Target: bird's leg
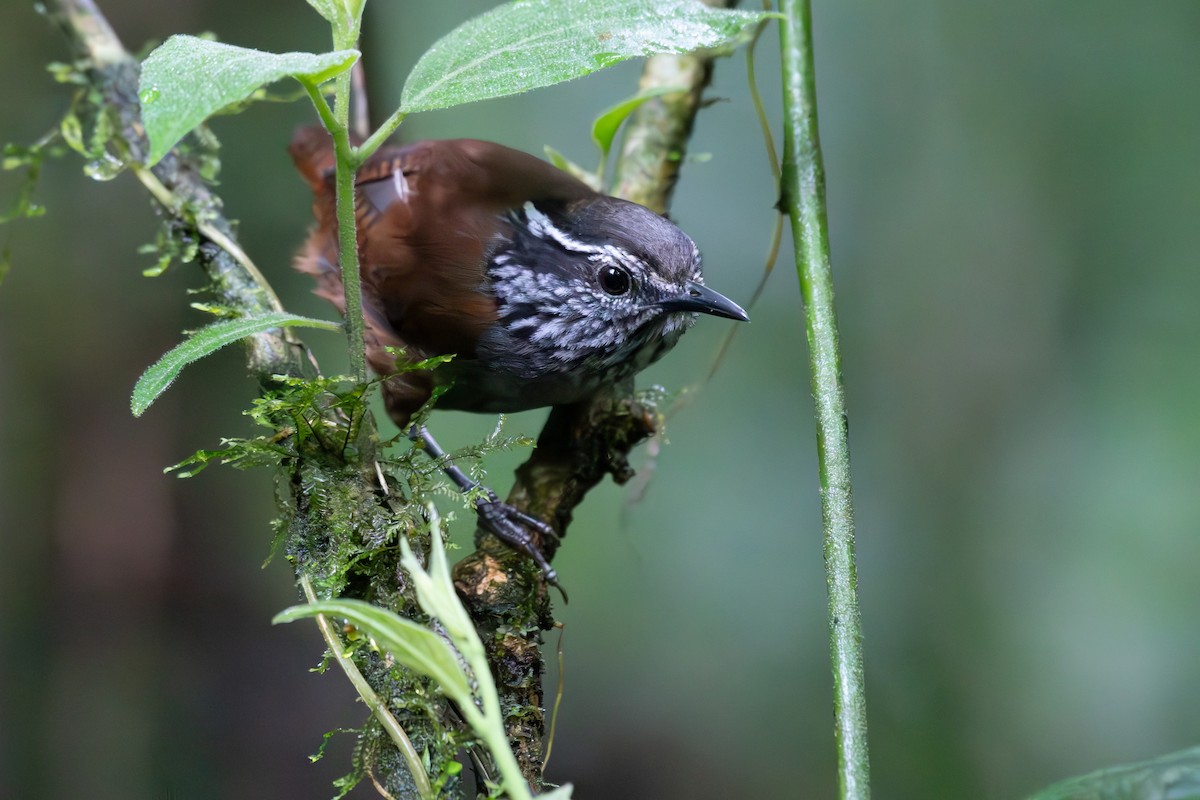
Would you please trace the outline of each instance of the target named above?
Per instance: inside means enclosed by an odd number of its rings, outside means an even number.
[[[535,531],[541,536],[559,540],[557,532],[543,521],[499,500],[495,492],[471,479],[458,467],[445,459],[446,453],[423,425],[412,425],[407,436],[414,442],[419,442],[429,455],[440,462],[443,470],[462,492],[466,493],[478,488],[483,490],[485,497],[474,501],[481,525],[510,547],[530,557],[541,570],[546,582],[558,588],[566,601],[566,595],[557,581],[557,574],[541,551],[531,533]]]

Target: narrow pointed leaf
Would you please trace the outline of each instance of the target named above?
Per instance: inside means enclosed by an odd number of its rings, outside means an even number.
[[[261,87],[289,76],[315,84],[322,83],[350,68],[360,56],[357,50],[344,50],[321,54],[295,52],[276,54],[229,45],[184,35],[175,35],[154,50],[143,63],[139,84],[142,118],[150,144],[146,165],[154,165],[185,135],[222,108],[244,100]]]
[[[338,323],[279,312],[216,323],[198,331],[164,355],[139,378],[132,394],[131,409],[134,416],[140,416],[176,378],[185,366],[231,343],[251,335],[275,328],[294,326],[310,327],[339,332],[343,327]]]
[[[273,623],[278,624],[323,614],[345,619],[370,636],[381,649],[385,650],[406,666],[433,679],[443,692],[460,704],[473,703],[470,686],[454,652],[446,642],[432,631],[391,611],[362,601],[350,599],[339,599],[292,607],[275,616]]]
[[[617,132],[622,124],[637,108],[650,99],[667,94],[685,90],[669,87],[655,87],[641,92],[605,110],[593,123],[592,134],[594,140],[601,152],[602,156],[607,157],[610,151]]]
[[[681,53],[727,46],[768,15],[762,13],[711,8],[696,0],[516,0],[469,20],[433,45],[416,64],[402,91],[401,110],[410,113],[506,96],[580,77],[628,59],[662,53]]]

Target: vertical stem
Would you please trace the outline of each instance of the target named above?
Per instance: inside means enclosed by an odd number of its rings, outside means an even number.
[[[336,211],[338,226],[339,252],[345,299],[345,314],[351,372],[359,383],[366,383],[367,377],[364,349],[364,327],[357,241],[355,205],[355,185],[356,165],[349,142],[347,129],[340,127],[332,133],[336,157],[335,177]],[[336,100],[338,107],[345,105],[344,97],[340,97]]]
[[[368,378],[364,352],[364,327],[357,241],[355,205],[355,177],[359,162],[349,140],[351,81],[351,71],[346,71],[335,78],[334,111],[335,126],[330,131],[333,139],[336,157],[335,176],[336,206],[340,257],[345,299],[345,312],[349,359],[353,376],[360,383],[365,383]],[[347,49],[356,47],[359,36],[358,24],[351,24],[341,31],[335,24],[334,41],[335,49]]]
[[[326,616],[317,614],[316,622],[332,657],[339,665],[363,701],[392,741],[404,760],[420,800],[436,800],[424,764],[404,730],[349,656],[339,635]],[[308,604],[318,602],[311,580],[307,575],[301,574],[299,584]]]
[[[846,413],[841,374],[824,195],[824,172],[819,145],[809,0],[781,0],[781,42],[783,75],[784,151],[781,186],[784,206],[791,219],[797,267],[806,314],[806,328],[810,357],[811,385],[815,401],[829,613],[840,793],[842,800],[866,800],[869,796],[869,769],[865,696],[862,661],[862,634],[858,607],[854,550],[854,528]]]

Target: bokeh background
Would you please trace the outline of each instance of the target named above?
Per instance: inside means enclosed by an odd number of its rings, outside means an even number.
[[[1063,776],[1184,748],[1200,741],[1200,4],[1189,2],[917,2],[816,3],[818,85],[853,452],[874,787],[879,798],[1017,798]],[[139,372],[201,321],[184,292],[203,283],[192,265],[143,279],[156,224],[149,203],[129,175],[100,185],[69,159],[48,165],[37,195],[49,214],[0,229],[13,266],[0,288],[0,798],[324,798],[347,764],[350,737],[335,737],[324,761],[308,763],[325,730],[358,724],[365,714],[340,674],[314,675],[322,644],[313,626],[268,624],[296,595],[285,562],[263,568],[273,513],[271,475],[213,468],[191,481],[164,476],[161,468],[250,426],[240,414],[254,392],[235,348],[190,369],[142,420],[130,417],[127,396]],[[566,692],[549,776],[577,783],[579,798],[827,798],[835,792],[831,702],[813,427],[796,277],[785,257],[715,380],[674,420],[645,499],[629,507],[629,491],[606,484],[586,500],[557,563],[573,601],[556,612],[565,625]],[[738,57],[721,61],[690,152],[673,214],[704,248],[710,285],[745,301],[760,276],[776,200]],[[329,314],[287,265],[308,224],[309,198],[283,151],[291,130],[312,112],[299,104],[258,106],[213,125],[224,144],[221,191],[249,249],[294,312]],[[405,137],[480,136],[538,153],[547,144],[591,164],[590,118],[634,90],[637,64],[563,86],[409,120]],[[322,21],[302,2],[104,0],[103,7],[131,49],[178,32],[216,31],[226,42],[280,51],[326,49]],[[30,143],[57,122],[69,97],[43,67],[68,56],[62,41],[26,2],[0,2],[0,140]],[[491,2],[376,3],[367,11],[365,50],[377,116],[391,109],[406,71],[436,38]],[[703,377],[726,325],[707,318],[642,379],[677,391]],[[435,424],[450,445],[476,440],[495,420],[445,412]],[[762,88],[778,123],[778,61],[773,30],[758,54]],[[344,368],[339,341],[311,333],[327,370]],[[490,464],[490,481],[503,490],[519,455]],[[537,432],[543,413],[513,416],[510,431]],[[0,175],[6,204],[18,182]]]

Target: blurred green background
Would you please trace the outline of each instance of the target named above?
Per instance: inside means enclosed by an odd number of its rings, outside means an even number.
[[[879,798],[1016,798],[1063,776],[1196,745],[1200,732],[1200,6],[1193,2],[820,2],[814,11],[823,140],[853,450],[874,785]],[[127,396],[139,372],[202,320],[184,294],[202,283],[193,265],[147,281],[137,247],[155,237],[151,206],[130,176],[97,185],[71,160],[48,164],[38,194],[48,216],[0,229],[13,268],[0,287],[0,798],[324,798],[347,764],[350,737],[337,737],[323,762],[307,763],[323,732],[365,716],[340,674],[313,675],[322,644],[312,625],[269,626],[270,616],[296,599],[286,564],[263,568],[273,511],[271,475],[214,468],[187,482],[161,475],[162,467],[250,428],[240,413],[254,393],[235,348],[191,369],[142,420],[130,417]],[[814,440],[796,278],[784,259],[716,380],[674,419],[645,500],[627,508],[628,491],[606,484],[586,500],[557,563],[573,601],[555,611],[565,623],[566,692],[549,777],[576,782],[579,798],[808,798],[834,795],[834,754]],[[710,285],[745,301],[758,279],[776,200],[738,57],[720,62],[694,141],[676,198],[673,215],[703,246]],[[213,125],[224,144],[221,191],[249,249],[294,312],[330,315],[288,264],[308,225],[310,199],[283,150],[293,126],[312,117],[301,103],[258,106]],[[409,120],[405,137],[473,136],[539,152],[545,143],[590,164],[590,118],[634,90],[637,64],[563,86]],[[213,31],[233,43],[275,50],[327,48],[321,20],[302,2],[104,0],[103,7],[130,48],[180,32]],[[0,140],[30,143],[57,122],[69,95],[43,68],[68,56],[62,41],[26,2],[0,2]],[[391,109],[406,71],[437,37],[492,2],[375,3],[367,11],[365,51],[377,117]],[[641,380],[677,390],[702,378],[726,326],[707,318]],[[476,440],[495,420],[443,412],[434,425],[451,446]],[[774,30],[759,49],[763,91],[779,120]],[[345,369],[338,340],[312,332],[326,370]],[[490,482],[503,491],[520,454],[490,464]],[[535,433],[545,412],[512,417],[510,430]],[[0,175],[5,203],[19,183]]]

